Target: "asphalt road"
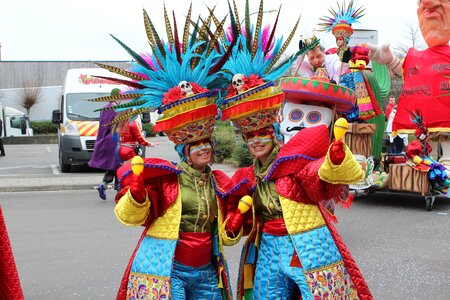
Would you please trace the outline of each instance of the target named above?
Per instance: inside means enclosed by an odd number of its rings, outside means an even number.
[[[5,217],[23,288],[26,299],[114,299],[123,272],[142,229],[123,226],[116,219],[113,212],[113,190],[107,190],[108,201],[99,200],[95,190],[76,191],[0,193],[0,203]],[[337,228],[359,266],[373,294],[375,299],[450,299],[450,198],[437,197],[431,212],[426,212],[424,198],[413,194],[378,193],[369,197],[356,200],[350,210],[337,208],[339,221]],[[7,145],[7,156],[0,159],[0,176],[90,176],[101,177],[101,173],[84,168],[68,174],[61,174],[53,166],[57,164],[57,145]],[[240,246],[226,248],[233,287],[235,283]],[[176,153],[169,151],[170,143],[162,138],[160,147],[152,149],[148,156],[172,155],[168,160],[177,160]]]
[[[0,198],[26,299],[40,300],[49,299],[114,299],[123,272],[141,232],[141,228],[123,226],[115,219],[112,200],[102,201],[98,199],[95,191],[63,191],[51,192],[0,193]],[[373,294],[375,299],[450,299],[450,201],[446,198],[437,198],[432,212],[425,211],[423,198],[414,195],[378,193],[371,197],[356,200],[350,210],[338,208],[337,213],[339,219],[338,230],[359,266]],[[240,247],[236,246],[226,249],[234,287]],[[114,191],[108,190],[110,200]]]

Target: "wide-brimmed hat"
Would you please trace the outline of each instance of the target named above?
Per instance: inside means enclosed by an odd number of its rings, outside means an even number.
[[[169,139],[176,144],[186,144],[211,137],[214,128],[215,120],[218,111],[215,99],[210,92],[203,92],[192,96],[181,99],[159,108],[158,111],[162,116],[157,120],[153,129],[157,132],[165,132]]]
[[[277,122],[278,112],[281,106],[284,96],[282,89],[274,85],[272,81],[268,82],[250,89],[236,96],[226,99],[222,104],[222,120],[230,119],[237,128],[239,130],[244,133],[254,131],[271,125]]]

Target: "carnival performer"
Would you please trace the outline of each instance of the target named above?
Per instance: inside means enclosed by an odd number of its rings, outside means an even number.
[[[98,194],[101,199],[106,200],[106,193],[105,193],[108,184],[114,182],[116,187],[118,183],[116,174],[116,170],[120,167],[120,164],[116,157],[115,151],[117,142],[114,140],[111,122],[115,119],[116,115],[114,110],[105,110],[100,112],[99,123],[99,127],[94,147],[94,151],[91,159],[88,163],[90,167],[106,170],[105,171],[102,182],[97,187]],[[119,93],[119,89],[114,89],[111,93],[111,95],[115,95]],[[119,104],[117,103],[109,103],[104,107],[110,107],[114,104]]]
[[[403,76],[403,86],[398,102],[398,106],[392,128],[393,133],[414,133],[415,125],[410,120],[409,110],[413,111],[420,110],[423,118],[427,123],[429,132],[450,132],[450,95],[449,91],[450,65],[450,2],[445,0],[419,0],[417,12],[420,30],[429,48],[422,51],[410,48],[403,61],[392,54],[388,44],[378,45],[367,44],[370,50],[369,57],[374,61],[380,64],[384,64],[395,73]]]
[[[307,60],[303,60],[303,55],[297,62],[298,68],[299,66],[300,75],[314,79],[323,80],[323,76],[333,83],[339,82],[339,77],[348,70],[348,64],[340,60],[339,56],[335,53],[326,54],[324,47],[320,43],[320,42],[314,34],[312,37],[299,40],[299,51],[305,48],[307,49],[306,56]],[[324,72],[322,76],[318,76],[321,70]]]
[[[353,33],[352,24],[356,23],[364,14],[364,10],[362,7],[356,8],[354,6],[354,1],[350,0],[350,1],[347,7],[344,0],[343,5],[338,5],[338,10],[330,9],[331,16],[325,16],[319,19],[323,22],[317,25],[322,27],[320,29],[331,33],[335,36],[337,48],[334,52],[331,48],[329,53],[336,53],[341,61],[348,63],[352,56],[350,49],[348,46],[351,36]]]
[[[136,155],[141,155],[140,150],[140,145],[147,147],[154,147],[156,144],[152,142],[148,142],[143,135],[140,119],[127,117],[117,123],[117,126],[115,126],[114,131],[116,134],[117,143],[116,150],[116,157],[119,162],[123,163],[130,160]],[[121,113],[129,114],[126,111]]]
[[[228,231],[238,233],[242,230],[248,237],[243,248],[237,290],[237,299],[323,299],[327,298],[342,299],[373,299],[358,268],[341,239],[323,211],[322,202],[341,193],[346,184],[359,181],[365,175],[348,148],[341,140],[329,145],[328,129],[325,125],[303,129],[283,146],[279,146],[273,129],[284,95],[280,87],[274,87],[272,80],[281,69],[289,67],[289,63],[273,70],[267,67],[276,63],[279,56],[278,47],[271,53],[262,50],[271,48],[256,41],[264,41],[257,28],[262,22],[262,1],[254,36],[243,34],[238,37],[238,45],[223,68],[234,75],[229,90],[238,89],[238,94],[227,95],[221,105],[223,118],[230,119],[243,135],[250,152],[254,158],[254,164],[247,168],[239,169],[232,178],[240,187],[232,192],[253,195],[253,210],[243,215],[237,210],[230,214],[226,227]],[[244,85],[236,87],[236,74],[240,74]],[[246,48],[248,44],[258,46],[253,48]],[[291,33],[284,45],[293,37]]]
[[[157,108],[160,115],[153,130],[164,132],[174,144],[181,158],[177,164],[157,158],[133,158],[131,163],[124,164],[118,171],[120,188],[116,196],[115,214],[121,223],[131,226],[145,226],[144,231],[124,275],[117,299],[232,299],[226,262],[222,246],[234,244],[238,239],[226,237],[225,226],[228,205],[237,205],[226,195],[231,186],[231,179],[221,171],[212,171],[209,165],[214,162],[214,142],[211,138],[217,113],[217,90],[220,86],[218,74],[229,54],[218,52],[217,37],[222,33],[222,26],[218,26],[211,39],[206,31],[211,30],[208,17],[203,24],[197,24],[190,37],[191,21],[191,7],[187,14],[182,40],[178,36],[175,17],[173,29],[164,8],[164,14],[168,41],[162,42],[148,14],[144,11],[145,28],[153,51],[151,55],[138,55],[118,39],[119,43],[132,55],[136,62],[129,71],[104,65],[104,67],[131,79],[120,83],[129,85],[132,89],[119,96],[130,101],[115,107],[116,111],[134,108],[131,112],[120,117],[119,121],[145,110]]]

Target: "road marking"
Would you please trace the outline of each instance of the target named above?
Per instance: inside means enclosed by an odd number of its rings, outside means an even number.
[[[57,175],[61,174],[59,171],[57,167],[57,165],[50,165],[53,172],[53,174]]]

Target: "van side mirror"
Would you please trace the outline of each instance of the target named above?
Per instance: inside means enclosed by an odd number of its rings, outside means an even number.
[[[53,110],[52,115],[52,123],[54,124],[58,124],[62,123],[62,115],[60,110]]]
[[[150,113],[148,112],[143,112],[141,115],[141,122],[145,124],[150,123],[151,119],[150,118]]]

